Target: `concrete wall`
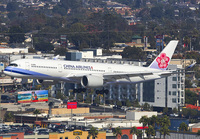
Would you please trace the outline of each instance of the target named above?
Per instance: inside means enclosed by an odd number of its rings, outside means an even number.
[[[39,135],[35,134],[37,135],[24,135],[24,139],[49,139],[49,135]],[[20,139],[20,138],[19,137],[19,139]]]
[[[154,112],[150,111],[152,112],[144,111],[127,111],[126,114],[126,119],[129,120],[138,120],[143,116],[152,117],[153,115],[157,116],[157,112]]]
[[[200,139],[200,137],[198,136],[194,133],[195,134],[191,133],[185,133],[185,134],[177,132],[176,134],[176,132],[174,133],[171,132],[169,137],[169,135],[166,135],[165,139]],[[156,138],[160,138],[160,133],[158,132],[156,132]],[[162,134],[161,138],[164,138]]]
[[[71,113],[71,109],[63,108],[54,108],[53,107],[52,112],[53,115],[66,114],[70,114]],[[74,109],[73,108],[72,113],[75,114],[90,113],[90,109],[88,108],[76,108],[78,109]],[[48,110],[44,110],[44,113],[48,114]]]

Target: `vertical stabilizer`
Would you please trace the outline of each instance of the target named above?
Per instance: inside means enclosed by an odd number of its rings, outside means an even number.
[[[172,56],[177,46],[178,42],[178,40],[173,40],[168,43],[168,44],[163,50],[150,65],[149,68],[153,68],[157,69],[166,70],[170,61],[171,61]]]

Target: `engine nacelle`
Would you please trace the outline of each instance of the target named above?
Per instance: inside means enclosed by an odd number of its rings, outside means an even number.
[[[92,88],[99,87],[103,86],[103,77],[101,76],[89,75],[85,75],[87,76],[83,76],[81,81],[81,85],[86,88]]]
[[[57,83],[58,82],[56,82],[53,80],[42,80],[39,79],[35,81],[39,84],[46,85],[53,85]]]

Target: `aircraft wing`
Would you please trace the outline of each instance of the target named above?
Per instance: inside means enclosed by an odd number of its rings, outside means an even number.
[[[123,78],[127,78],[132,77],[140,76],[142,77],[148,75],[153,75],[153,73],[151,72],[137,72],[133,73],[104,73],[106,74],[102,73],[104,74],[100,73],[95,73],[90,75],[103,76],[104,79],[107,80],[115,80]],[[84,73],[77,73],[79,74],[75,73],[72,73],[66,77],[73,80],[81,80],[82,77],[88,74]]]
[[[141,76],[141,77],[149,75],[153,75],[153,73],[151,72],[136,72],[134,73],[109,73],[103,74],[104,79],[109,79],[107,80],[111,79],[118,80],[116,79],[127,78],[132,77]]]

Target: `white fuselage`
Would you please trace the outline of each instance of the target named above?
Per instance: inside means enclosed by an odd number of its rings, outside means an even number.
[[[24,78],[44,80],[49,80],[81,83],[83,87],[98,87],[102,86],[106,83],[114,83],[118,82],[122,83],[133,82],[131,83],[141,82],[145,81],[158,79],[170,75],[172,72],[166,70],[168,66],[174,52],[177,46],[178,42],[177,40],[171,40],[167,45],[162,51],[154,60],[149,67],[143,67],[128,65],[113,64],[103,63],[95,63],[87,62],[69,61],[51,60],[41,59],[24,59],[13,61],[9,66],[5,68],[4,73],[10,76]]]
[[[157,79],[161,77],[156,73],[162,72],[162,70],[149,68],[147,67],[143,67],[128,65],[101,63],[84,62],[72,61],[51,60],[41,59],[23,59],[21,60],[17,60],[13,62],[12,62],[10,66],[6,67],[4,71],[4,73],[10,76],[22,78],[36,79],[51,80],[63,81],[70,82],[80,82],[67,77],[81,77],[85,75],[98,75],[110,74],[131,73],[150,72],[154,73],[153,75],[143,76],[139,76],[129,77],[127,78],[123,76],[119,79],[118,77],[115,81],[127,82],[138,82],[142,80]],[[12,63],[15,65],[13,67]]]

